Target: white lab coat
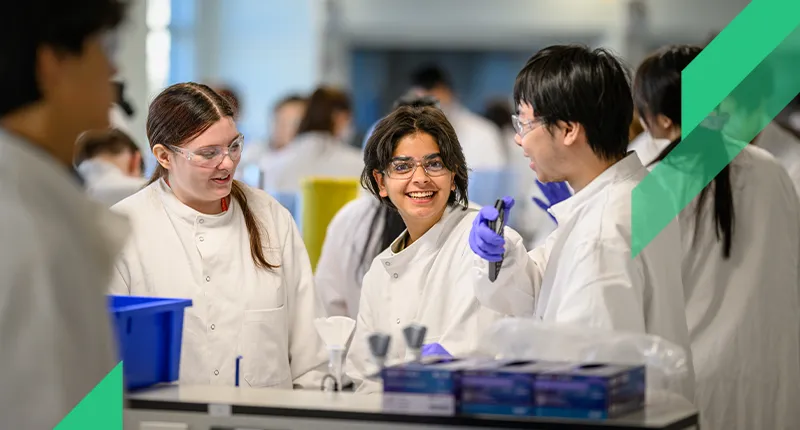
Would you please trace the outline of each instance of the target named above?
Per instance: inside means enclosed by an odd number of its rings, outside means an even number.
[[[113,269],[113,259],[122,247],[129,229],[124,219],[86,197],[72,173],[29,142],[0,128],[0,244],[3,248],[0,264],[0,394],[0,412],[2,427],[12,429],[53,429],[114,367],[118,361],[111,329],[105,292]]]
[[[755,144],[771,153],[787,171],[798,194],[800,194],[800,140],[790,132],[784,129],[774,121],[768,123],[755,140]]]
[[[315,274],[316,286],[328,316],[347,316],[353,319],[357,318],[363,277],[372,262],[371,253],[380,242],[384,228],[383,221],[374,222],[380,207],[378,199],[371,195],[365,195],[349,202],[339,210],[329,223]],[[369,263],[362,265],[361,258],[366,250]]]
[[[146,185],[147,181],[145,178],[132,177],[123,173],[118,167],[110,163],[97,159],[91,159],[83,162],[78,166],[77,170],[85,182],[85,189],[89,196],[109,207],[134,194]]]
[[[249,237],[240,205],[232,198],[228,211],[217,215],[202,214],[181,203],[162,179],[112,208],[129,216],[133,224],[133,235],[117,263],[118,276],[112,288],[114,293],[144,296],[190,298],[194,305],[185,314],[180,374],[180,383],[208,385],[233,385],[235,381],[235,362],[237,355],[242,355],[240,386],[292,388],[293,384],[308,388],[318,388],[326,358],[323,345],[313,325],[313,318],[323,315],[314,287],[310,264],[305,247],[289,212],[263,191],[244,186],[250,209],[258,218],[264,231],[262,241],[267,261],[281,266],[274,270],[258,269],[252,261]]]
[[[468,167],[473,170],[492,169],[506,169],[506,146],[502,141],[500,130],[490,121],[480,116],[475,114],[458,103],[442,109],[454,129],[461,145]]]
[[[659,139],[653,138],[649,132],[644,131],[631,141],[628,146],[628,150],[636,152],[642,163],[646,167],[651,168],[651,163],[655,161],[663,150],[670,144],[669,139]]]
[[[439,343],[454,356],[462,356],[473,351],[484,330],[503,315],[480,305],[471,286],[472,251],[469,247],[468,238],[477,210],[471,208],[465,211],[458,207],[447,210],[441,220],[409,247],[397,253],[393,251],[406,236],[405,232],[386,250],[376,257],[364,278],[356,329],[347,358],[347,374],[354,380],[357,392],[370,393],[382,390],[379,382],[364,378],[378,369],[373,365],[366,339],[373,332],[382,332],[392,336],[387,362],[391,364],[409,358],[402,330],[412,322],[428,327],[424,344]],[[519,240],[519,234],[508,228],[506,234]]]
[[[609,168],[578,193],[550,209],[558,221],[558,227],[543,245],[527,253],[520,241],[506,235],[506,254],[502,269],[495,283],[488,281],[487,262],[475,255],[474,279],[476,294],[483,304],[505,314],[537,318],[546,322],[568,323],[612,330],[653,334],[661,337],[684,348],[691,357],[680,271],[681,247],[678,224],[672,222],[635,258],[631,259],[631,192],[647,173],[636,154],[631,154]],[[669,388],[681,393],[689,400],[693,399],[693,371],[690,377]]]
[[[364,166],[362,156],[360,151],[339,141],[329,134],[317,132],[308,132],[300,135],[285,149],[271,157],[263,160],[261,167],[264,179],[264,189],[270,192],[299,192],[302,180],[309,177],[356,178],[360,177]]]
[[[732,252],[729,260],[722,259],[722,242],[715,235],[713,193],[706,201],[695,243],[695,211],[697,198],[680,215],[685,254],[683,267],[686,308],[696,375],[696,403],[709,429],[741,430],[762,429],[796,429],[800,420],[800,344],[800,204],[789,177],[774,158],[761,149],[748,144],[730,165],[735,219]]]

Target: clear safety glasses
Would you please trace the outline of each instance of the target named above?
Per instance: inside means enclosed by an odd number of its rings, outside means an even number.
[[[408,179],[412,177],[419,166],[421,166],[429,177],[436,177],[444,175],[448,172],[440,156],[437,153],[429,158],[427,157],[419,161],[409,157],[405,158],[395,158],[384,172],[392,179]]]
[[[194,151],[188,151],[184,149],[170,145],[166,146],[171,150],[184,155],[188,161],[197,166],[209,168],[219,166],[223,161],[225,156],[229,156],[234,162],[241,158],[244,140],[243,135],[239,134],[228,147],[220,146],[207,146]]]
[[[512,115],[512,123],[515,130],[518,135],[522,138],[527,134],[543,124],[542,119],[537,119],[529,121],[524,121],[520,119],[518,115]]]

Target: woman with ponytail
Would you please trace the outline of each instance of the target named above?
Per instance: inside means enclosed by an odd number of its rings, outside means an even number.
[[[676,46],[663,49],[647,58],[638,68],[634,82],[635,105],[646,128],[655,138],[672,141],[655,160],[673,169],[693,169],[689,180],[710,181],[679,215],[684,246],[683,275],[687,319],[696,376],[695,402],[708,429],[740,430],[797,428],[800,418],[797,400],[800,395],[800,250],[800,205],[789,175],[771,155],[754,145],[733,141],[723,135],[725,112],[710,116],[691,134],[702,144],[683,149],[673,157],[667,157],[681,141],[681,72],[702,50],[697,46]],[[710,172],[709,153],[716,152],[722,155],[742,151],[714,177]],[[672,188],[681,188],[682,184],[666,184]]]
[[[180,373],[180,383],[207,385],[234,385],[236,376],[236,357],[242,355],[240,385],[291,389],[295,385],[318,389],[325,363],[324,349],[313,325],[313,320],[320,312],[307,252],[290,213],[264,192],[249,187],[233,179],[242,151],[243,138],[234,121],[234,110],[228,101],[203,84],[183,83],[170,86],[155,98],[150,106],[146,126],[149,143],[158,165],[149,185],[136,194],[115,205],[113,209],[128,216],[133,225],[132,237],[117,264],[118,277],[112,287],[112,294],[185,298],[194,301],[185,316]]]

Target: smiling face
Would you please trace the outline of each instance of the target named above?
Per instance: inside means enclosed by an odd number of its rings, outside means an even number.
[[[565,134],[560,128],[554,127],[551,133],[538,121],[530,104],[520,102],[519,109],[519,118],[522,124],[523,136],[515,134],[515,142],[523,148],[524,155],[530,160],[530,168],[535,171],[540,182],[557,182],[565,180],[565,176],[561,170],[565,156]]]
[[[160,164],[169,171],[168,177],[170,186],[177,197],[184,203],[198,210],[208,212],[197,207],[217,207],[221,199],[227,197],[231,192],[233,177],[240,159],[241,149],[241,137],[231,117],[225,117],[214,124],[198,136],[173,151],[161,145],[156,145],[154,153]],[[213,154],[229,150],[231,154],[213,160]],[[191,153],[192,161],[186,158]]]
[[[408,135],[399,140],[393,152],[392,163],[382,172],[372,172],[380,189],[380,197],[389,198],[401,215],[413,239],[417,239],[441,219],[451,194],[456,189],[454,173],[445,168],[439,153],[439,146],[432,135],[419,131]]]

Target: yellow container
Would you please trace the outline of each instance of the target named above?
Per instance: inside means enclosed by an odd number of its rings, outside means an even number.
[[[316,270],[316,265],[319,259],[328,226],[335,214],[348,202],[357,198],[360,188],[359,178],[335,178],[313,177],[303,180],[301,187],[301,232],[312,266],[312,270]]]

